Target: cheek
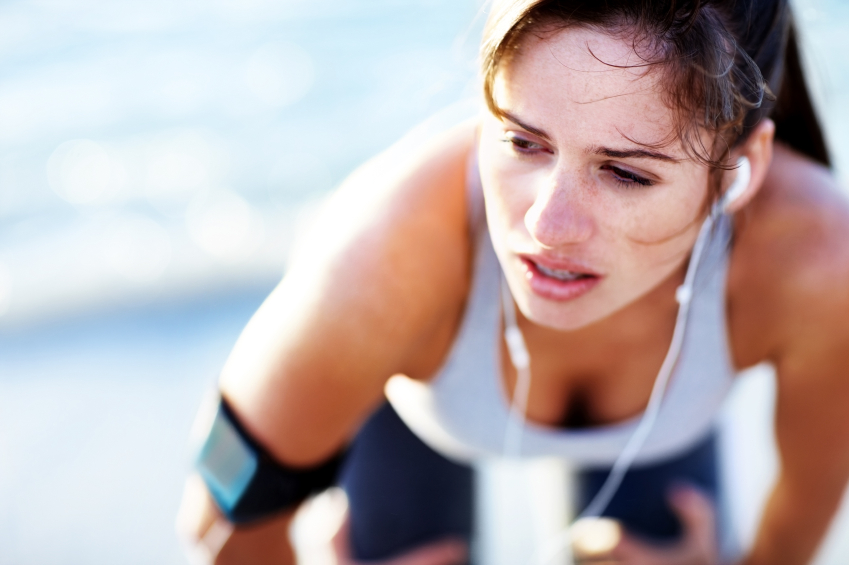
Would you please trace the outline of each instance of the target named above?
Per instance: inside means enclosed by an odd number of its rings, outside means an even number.
[[[694,243],[703,220],[703,199],[696,190],[693,198],[664,198],[657,201],[653,198],[647,198],[645,202],[634,202],[624,206],[620,203],[618,213],[610,215],[607,228],[616,242],[617,256],[611,260],[621,269],[619,273],[628,273],[626,277],[633,290],[639,294],[652,288],[666,277],[685,261]]]
[[[522,184],[504,175],[496,175],[484,182],[484,195],[487,212],[491,217],[512,227],[523,222],[525,214],[533,203],[533,198],[524,191],[516,188]]]
[[[523,204],[519,194],[509,189],[510,185],[505,183],[501,177],[488,182],[482,179],[484,183],[484,201],[488,230],[494,246],[497,252],[503,252],[512,247],[511,242],[518,236],[520,240],[525,240],[524,215],[527,208]]]
[[[532,173],[506,159],[500,158],[497,152],[502,149],[496,142],[490,141],[481,145],[479,156],[479,166],[488,219],[492,227],[500,226],[513,227],[523,223],[524,216],[535,200],[533,188],[535,181]]]
[[[610,198],[606,204],[605,223],[632,243],[646,245],[657,245],[674,240],[688,233],[694,225],[699,223],[703,216],[706,193],[695,190],[686,191],[688,196],[681,198],[682,191],[674,187],[663,189],[648,195],[636,195],[632,198],[626,194],[624,198]]]

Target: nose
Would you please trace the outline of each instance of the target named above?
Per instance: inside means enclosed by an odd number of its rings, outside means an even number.
[[[559,180],[550,183],[538,192],[536,199],[525,215],[524,219],[526,227],[534,240],[544,248],[555,248],[588,240],[593,232],[593,220],[587,210],[585,199],[581,197],[579,188],[574,184]]]

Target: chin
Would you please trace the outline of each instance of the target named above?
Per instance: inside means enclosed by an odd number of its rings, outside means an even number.
[[[602,309],[595,305],[590,300],[562,303],[531,295],[517,305],[525,318],[537,325],[564,332],[578,330],[599,321],[612,313],[610,309]]]

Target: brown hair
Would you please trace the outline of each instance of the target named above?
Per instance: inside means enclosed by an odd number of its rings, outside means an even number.
[[[801,67],[796,34],[787,0],[495,0],[485,28],[481,49],[481,57],[485,100],[495,116],[503,117],[493,94],[493,84],[498,70],[521,50],[523,40],[530,34],[544,34],[577,25],[598,27],[618,37],[629,38],[642,61],[638,66],[657,66],[664,74],[666,103],[677,112],[677,126],[662,146],[679,139],[691,155],[716,171],[729,168],[726,162],[731,148],[744,140],[752,129],[766,116],[776,121],[776,138],[829,167],[830,160],[821,127],[815,113]],[[713,147],[704,147],[700,133],[705,130],[713,134]]]

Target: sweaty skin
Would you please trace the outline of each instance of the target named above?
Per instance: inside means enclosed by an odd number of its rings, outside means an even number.
[[[550,426],[567,420],[571,403],[579,396],[589,424],[615,423],[643,411],[671,335],[676,311],[674,298],[708,195],[707,174],[675,147],[665,149],[672,161],[597,150],[625,148],[625,136],[652,142],[664,117],[651,75],[637,76],[629,69],[596,68],[579,50],[592,42],[594,54],[614,61],[626,54],[628,44],[595,31],[572,29],[561,32],[513,62],[496,99],[520,123],[488,116],[459,126],[413,152],[388,151],[354,172],[312,225],[285,278],[248,324],[222,372],[221,389],[248,429],[280,460],[290,465],[314,465],[342,447],[382,399],[385,380],[398,372],[423,381],[433,376],[448,351],[461,316],[469,282],[471,257],[465,195],[466,163],[478,146],[493,242],[508,276],[535,371],[527,418]],[[752,186],[735,207],[735,233],[727,285],[727,317],[731,354],[738,370],[768,360],[778,373],[776,428],[781,470],[746,565],[802,564],[809,561],[835,511],[849,475],[849,417],[849,323],[849,208],[830,172],[772,139],[773,126],[767,119],[737,151],[752,161]],[[709,563],[714,548],[706,547],[709,507],[684,494],[676,503],[689,529],[679,547],[658,549],[626,537],[612,555],[626,563]],[[595,288],[576,298],[558,302],[523,283],[523,255],[570,262],[604,276]],[[236,530],[224,544],[215,563],[240,563],[249,547],[270,547],[266,556],[251,553],[251,563],[292,562],[291,551],[279,543],[289,519],[287,515],[256,527]],[[179,525],[189,539],[202,538],[217,514],[205,493],[187,490]],[[564,57],[573,63],[568,85],[558,83]],[[515,374],[505,357],[503,367],[508,389]],[[652,185],[622,186],[635,177],[654,181]]]

